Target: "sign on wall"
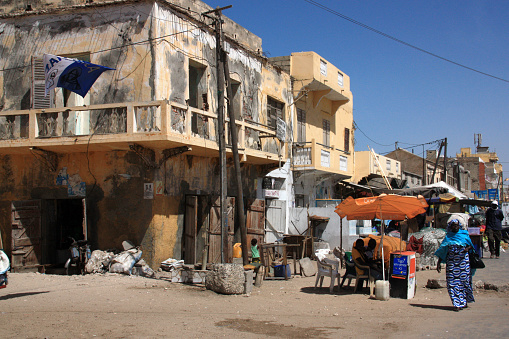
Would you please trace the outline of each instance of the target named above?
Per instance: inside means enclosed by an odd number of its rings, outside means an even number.
[[[153,199],[154,197],[154,184],[152,183],[145,183],[144,186],[144,199]]]

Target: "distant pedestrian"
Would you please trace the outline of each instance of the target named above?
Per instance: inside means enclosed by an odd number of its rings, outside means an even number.
[[[437,273],[441,273],[441,263],[446,261],[446,279],[448,292],[456,311],[468,307],[467,303],[474,302],[472,283],[472,277],[469,260],[469,251],[474,247],[467,230],[460,229],[459,220],[453,219],[448,224],[447,233],[439,248],[434,254],[438,256]]]
[[[486,211],[486,233],[488,237],[488,241],[489,249],[491,254],[490,258],[499,258],[500,252],[500,244],[502,236],[501,234],[502,226],[501,222],[504,218],[502,211],[498,207],[498,201],[494,200],[492,203],[490,208]]]

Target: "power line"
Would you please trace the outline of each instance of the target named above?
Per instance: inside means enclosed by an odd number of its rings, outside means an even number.
[[[429,55],[442,60],[463,68],[498,80],[509,83],[509,80],[486,73],[468,66],[464,65],[431,52],[406,42],[399,39],[353,19],[334,10],[313,0],[303,0],[313,5],[322,9],[343,19],[376,33],[394,41]]]
[[[374,143],[380,146],[386,147],[390,146],[394,145],[392,144],[387,145],[381,144],[375,141],[366,135],[359,127],[356,123],[355,120],[353,123],[355,128],[359,130],[364,136]]]
[[[94,54],[103,53],[109,51],[120,49],[122,49],[129,46],[139,45],[148,43],[159,40],[164,39],[168,37],[185,33],[198,29],[206,27],[211,26],[210,24],[206,24],[201,26],[197,26],[191,29],[179,32],[173,33],[158,37],[154,38],[150,38],[146,40],[124,44],[121,46],[113,47],[93,52],[90,52],[90,55]],[[9,68],[1,69],[0,72],[2,72],[19,69],[26,68],[31,66],[31,63],[30,65],[26,65]]]

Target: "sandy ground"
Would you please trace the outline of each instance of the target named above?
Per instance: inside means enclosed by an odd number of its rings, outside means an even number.
[[[201,285],[185,285],[158,280],[109,274],[105,275],[63,276],[30,273],[10,274],[8,287],[0,291],[0,338],[93,338],[185,337],[190,338],[240,337],[247,338],[280,337],[285,338],[329,338],[348,337],[390,338],[417,337],[446,338],[469,337],[497,338],[509,336],[509,294],[495,291],[475,291],[476,303],[467,309],[457,312],[453,311],[446,289],[430,290],[424,287],[428,278],[445,278],[444,272],[440,275],[435,271],[419,271],[417,275],[417,289],[415,298],[409,300],[392,298],[387,301],[369,300],[368,289],[353,295],[353,288],[336,289],[332,295],[328,293],[328,277],[321,289],[314,290],[315,277],[296,277],[288,281],[264,281],[260,288],[255,288],[250,296],[227,296],[208,291]]]

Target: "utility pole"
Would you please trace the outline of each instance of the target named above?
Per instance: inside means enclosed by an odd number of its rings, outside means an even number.
[[[229,247],[228,240],[228,227],[227,194],[227,176],[226,155],[225,132],[224,99],[225,100],[224,90],[225,86],[224,63],[224,55],[222,45],[223,37],[221,11],[232,7],[232,5],[214,9],[201,14],[214,20],[215,25],[216,45],[216,60],[217,82],[217,96],[218,106],[217,110],[218,124],[218,137],[219,155],[220,177],[220,209],[221,231],[221,262],[224,263],[228,260],[229,255],[228,251]],[[215,13],[215,18],[207,15],[211,13]]]
[[[237,202],[236,206],[237,214],[241,236],[241,240],[243,264],[245,265],[249,264],[248,251],[247,231],[244,213],[244,203],[242,181],[238,148],[238,138],[235,120],[234,108],[232,104],[233,95],[229,73],[229,66],[226,52],[223,50],[224,58],[224,70],[227,88],[227,109],[230,123],[229,123],[232,146],[232,150],[236,177],[237,191]]]
[[[423,161],[423,184],[426,185],[428,184],[427,180],[426,171],[426,165],[427,161],[425,153],[424,144],[422,145],[423,151],[423,157],[422,155]]]
[[[447,168],[446,164],[447,156],[447,137],[445,137],[443,142],[444,146],[444,179],[446,184],[447,182]]]

